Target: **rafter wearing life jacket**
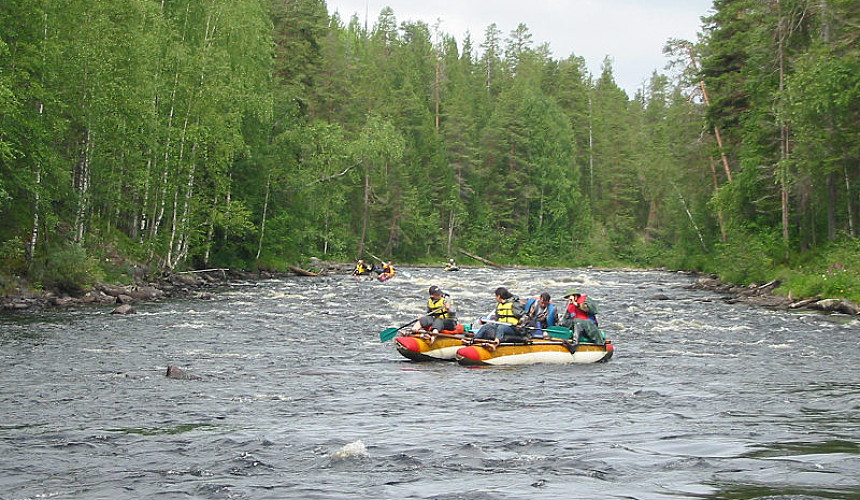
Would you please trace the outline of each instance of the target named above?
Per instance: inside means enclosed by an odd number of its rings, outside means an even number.
[[[432,296],[428,298],[428,303],[427,307],[428,315],[437,318],[446,319],[454,317],[446,308],[446,299],[451,296],[447,294],[443,294],[436,299]]]
[[[515,296],[497,304],[495,314],[497,321],[506,323],[517,326],[524,311],[524,307]]]

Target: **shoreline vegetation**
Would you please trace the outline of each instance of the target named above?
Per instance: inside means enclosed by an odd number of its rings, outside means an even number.
[[[102,281],[95,283],[91,288],[71,293],[58,290],[36,290],[21,282],[14,290],[0,297],[0,312],[9,312],[77,307],[90,305],[115,306],[110,314],[135,314],[135,304],[183,298],[206,300],[212,298],[212,290],[240,280],[262,280],[288,276],[326,276],[350,273],[354,264],[313,259],[303,266],[290,266],[288,271],[243,271],[225,268],[204,269],[172,273],[153,277],[136,277],[134,284],[109,283]],[[689,274],[699,279],[685,288],[692,290],[706,290],[722,296],[722,300],[728,303],[742,303],[754,306],[782,310],[796,310],[803,309],[828,313],[837,313],[860,318],[860,305],[845,298],[808,297],[796,298],[775,293],[782,283],[778,280],[744,286],[723,282],[716,275],[687,271],[681,271],[659,268],[659,270]],[[590,267],[586,269],[644,271],[649,269],[623,267],[607,268],[599,267]],[[657,294],[651,300],[669,300],[668,296]]]
[[[373,26],[344,19],[317,1],[153,2],[62,2],[13,0],[0,7],[0,291],[10,309],[124,301],[119,307],[162,297],[206,295],[208,288],[245,270],[289,273],[293,264],[313,273],[312,255],[343,262],[380,255],[401,265],[441,264],[441,258],[462,255],[466,264],[686,270],[717,278],[705,284],[735,300],[853,309],[844,299],[860,304],[860,106],[860,51],[856,2],[807,2],[804,9],[789,9],[777,2],[715,2],[695,40],[668,39],[663,49],[671,73],[654,72],[631,97],[617,84],[610,54],[596,73],[576,54],[551,56],[523,23],[507,35],[493,23],[481,37],[459,40],[420,20],[399,21],[392,8],[383,9]]]

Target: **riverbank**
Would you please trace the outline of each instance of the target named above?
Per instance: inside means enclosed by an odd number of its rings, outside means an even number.
[[[860,305],[844,298],[830,298],[812,297],[799,299],[774,293],[781,283],[775,280],[764,284],[755,284],[745,287],[724,283],[712,275],[699,276],[698,281],[688,286],[687,289],[698,290],[705,290],[724,295],[723,299],[728,303],[743,303],[767,308],[791,310],[798,309],[807,309],[830,313],[839,313],[860,318]]]
[[[0,297],[0,311],[21,311],[54,308],[65,308],[90,305],[116,306],[111,313],[120,314],[131,314],[135,312],[134,304],[180,298],[210,299],[214,290],[238,281],[271,279],[285,276],[310,275],[323,275],[347,272],[352,266],[344,264],[322,261],[315,259],[306,265],[311,271],[297,267],[287,272],[257,271],[253,272],[223,268],[196,270],[166,274],[156,276],[136,277],[134,284],[107,283],[100,281],[95,283],[92,288],[75,293],[69,293],[56,290],[42,290],[34,289],[22,280],[17,283],[12,292]]]
[[[290,276],[319,276],[348,273],[353,267],[348,263],[330,262],[314,259],[303,267],[296,267],[286,272],[257,271],[253,272],[221,268],[179,272],[146,279],[139,279],[137,283],[129,285],[98,282],[90,289],[74,295],[55,291],[32,290],[23,283],[15,289],[15,293],[0,297],[0,311],[23,311],[32,309],[61,308],[89,305],[115,305],[114,314],[130,314],[135,312],[134,305],[138,303],[181,298],[210,299],[214,289],[242,280],[262,280]],[[713,275],[698,275],[698,280],[686,288],[693,290],[706,290],[720,295],[728,303],[743,303],[760,307],[789,310],[806,309],[828,313],[843,314],[860,318],[860,305],[844,298],[795,298],[774,293],[780,286],[779,280],[745,287],[723,282]]]

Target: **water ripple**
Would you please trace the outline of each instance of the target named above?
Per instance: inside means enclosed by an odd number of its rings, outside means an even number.
[[[186,300],[141,305],[136,316],[111,316],[96,308],[0,317],[0,454],[0,498],[273,498],[431,498],[436,499],[567,498],[860,498],[860,429],[856,426],[860,389],[854,368],[860,360],[856,320],[817,314],[774,311],[724,303],[715,295],[683,288],[693,279],[680,273],[553,269],[466,269],[456,274],[428,268],[411,268],[390,282],[359,281],[349,277],[291,278],[233,284],[206,301]],[[618,346],[610,364],[467,369],[452,363],[413,364],[399,356],[390,343],[379,343],[379,332],[412,319],[425,308],[427,288],[434,283],[453,296],[466,322],[493,307],[492,290],[502,284],[524,298],[545,290],[558,299],[570,287],[582,288],[601,302],[601,325]],[[164,377],[167,365],[176,365],[201,380],[174,380]]]

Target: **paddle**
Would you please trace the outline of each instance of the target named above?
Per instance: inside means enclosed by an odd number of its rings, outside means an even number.
[[[380,342],[386,342],[392,339],[396,336],[398,331],[406,327],[415,323],[418,319],[414,319],[409,322],[399,327],[394,327],[388,328],[380,332]]]
[[[518,327],[530,330],[542,330],[554,338],[564,339],[568,339],[572,338],[572,333],[570,329],[560,326],[552,326],[544,328],[540,328],[528,326],[520,326]],[[509,325],[509,323],[502,322],[491,320],[482,320],[486,323]]]
[[[398,331],[406,327],[415,323],[419,319],[414,319],[409,322],[399,327],[394,327],[388,328],[380,332],[380,338],[381,342],[386,342],[390,340],[395,337]],[[434,313],[441,312],[444,308],[438,308],[426,313],[431,316]]]

